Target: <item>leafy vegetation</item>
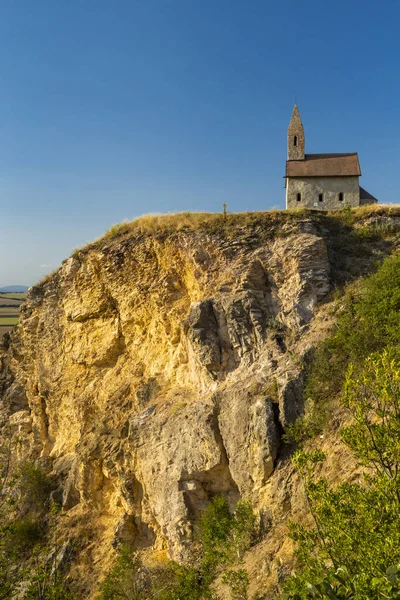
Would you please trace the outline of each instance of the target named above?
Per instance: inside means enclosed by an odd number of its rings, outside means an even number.
[[[298,544],[299,571],[287,581],[284,599],[289,600],[302,600],[314,598],[332,600],[398,599],[400,595],[400,354],[398,346],[372,355],[366,361],[361,373],[351,366],[346,377],[344,402],[353,416],[353,422],[342,430],[343,440],[367,470],[358,483],[342,483],[335,489],[330,488],[326,480],[315,476],[315,465],[325,458],[321,452],[297,452],[293,461],[305,479],[307,497],[315,525],[312,530],[297,524],[291,525],[291,535]]]
[[[55,488],[53,483],[42,469],[30,461],[26,461],[20,465],[18,472],[19,477],[20,505],[20,509],[25,509],[31,512],[40,513],[48,509],[50,493]]]
[[[288,579],[283,599],[292,600],[318,599],[326,600],[400,599],[400,256],[396,255],[386,259],[377,272],[349,289],[342,304],[333,335],[323,343],[310,364],[306,391],[309,398],[309,408],[305,416],[297,422],[290,433],[296,441],[302,441],[316,433],[324,424],[324,413],[334,398],[341,394],[341,401],[351,417],[351,423],[341,430],[342,440],[356,457],[361,473],[357,482],[341,483],[333,490],[324,478],[317,476],[317,464],[325,459],[320,451],[307,452],[299,449],[292,460],[304,478],[308,502],[315,526],[311,529],[295,523],[291,523],[291,536],[297,542],[298,568],[295,575]]]
[[[332,336],[322,343],[310,360],[308,369],[305,396],[307,400],[307,409],[304,416],[288,429],[287,438],[299,442],[313,436],[322,429],[332,401],[341,391],[345,378],[346,371],[351,363],[356,373],[362,368],[365,360],[371,353],[399,343],[400,337],[400,255],[394,255],[386,259],[376,273],[349,287],[344,297]]]
[[[250,504],[245,501],[238,502],[235,512],[231,514],[226,497],[215,496],[200,519],[193,551],[193,559],[190,565],[180,565],[171,561],[167,567],[150,570],[144,567],[136,554],[126,546],[122,547],[115,566],[102,583],[99,600],[115,600],[122,598],[129,600],[149,599],[168,600],[217,600],[218,598],[213,586],[219,576],[223,577],[221,582],[230,588],[232,599],[247,600],[248,578],[246,571],[240,568],[240,563],[245,552],[256,539],[256,520]],[[238,568],[229,568],[236,563]]]
[[[9,600],[15,596],[21,584],[27,585],[23,598],[39,600],[72,600],[56,562],[56,552],[50,553],[55,544],[49,542],[48,532],[52,523],[52,513],[50,499],[51,492],[55,485],[42,469],[34,463],[28,461],[21,464],[18,469],[13,471],[11,457],[13,446],[12,438],[1,448],[0,491],[0,600]]]

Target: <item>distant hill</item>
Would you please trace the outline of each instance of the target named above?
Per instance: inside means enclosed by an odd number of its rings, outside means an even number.
[[[28,287],[27,286],[17,285],[12,285],[14,286],[9,286],[1,287],[0,289],[0,293],[24,293],[28,291]]]

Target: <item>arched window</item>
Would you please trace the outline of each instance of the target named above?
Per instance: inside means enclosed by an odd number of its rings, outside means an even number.
[[[340,192],[338,198],[338,200],[342,202],[344,200],[344,196],[343,192]]]
[[[301,193],[297,193],[297,196],[296,197],[298,202],[302,201],[301,200]]]
[[[323,202],[323,193],[320,193],[318,197],[319,202]]]
[[[295,148],[297,145],[297,136],[294,136],[294,141],[293,141]]]

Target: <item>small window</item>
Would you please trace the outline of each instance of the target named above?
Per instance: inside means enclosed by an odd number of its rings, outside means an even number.
[[[338,198],[338,200],[342,202],[344,200],[344,196],[343,192],[340,192]]]
[[[320,193],[318,196],[318,198],[319,202],[323,202],[323,193]]]
[[[297,144],[297,136],[294,136],[294,145],[296,148]]]
[[[301,193],[297,193],[297,201],[300,202],[301,200]]]

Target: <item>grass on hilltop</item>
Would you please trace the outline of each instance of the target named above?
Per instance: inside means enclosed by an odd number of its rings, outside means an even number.
[[[364,238],[365,243],[374,238],[392,236],[391,226],[377,222],[379,216],[400,216],[400,205],[368,205],[354,209],[347,207],[338,211],[322,211],[303,209],[279,210],[273,210],[262,212],[222,213],[199,213],[189,212],[162,214],[152,214],[144,215],[133,220],[113,225],[103,236],[75,250],[72,255],[77,258],[83,253],[102,248],[114,240],[121,240],[130,236],[158,235],[165,236],[172,235],[179,232],[202,232],[209,235],[218,235],[226,239],[239,238],[245,239],[251,228],[258,236],[261,243],[282,235],[282,226],[291,222],[301,221],[305,219],[311,220],[324,226],[334,234],[339,232],[346,228],[350,231],[354,224],[369,217],[376,217],[376,222],[364,228],[359,232],[358,239]],[[44,277],[37,285],[42,285],[52,279],[57,270]]]
[[[390,205],[367,205],[353,210],[346,208],[340,211],[316,211],[304,209],[280,210],[273,210],[262,212],[226,213],[197,213],[187,212],[164,214],[154,214],[144,215],[133,220],[113,225],[99,241],[116,237],[130,232],[143,234],[150,233],[205,229],[212,232],[214,227],[225,229],[238,227],[276,225],[289,221],[310,218],[317,221],[327,216],[338,219],[349,224],[368,217],[381,215],[390,216],[400,216],[400,206]]]
[[[211,232],[216,228],[230,228],[240,226],[247,226],[270,223],[281,221],[281,211],[274,211],[265,212],[229,213],[226,216],[221,213],[193,213],[189,212],[177,213],[172,213],[163,215],[151,214],[142,216],[129,222],[125,222],[114,225],[107,231],[103,239],[107,239],[116,237],[125,233],[131,232],[143,234],[150,233],[167,233],[185,230],[196,231],[194,230],[205,229]]]

